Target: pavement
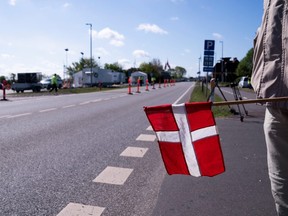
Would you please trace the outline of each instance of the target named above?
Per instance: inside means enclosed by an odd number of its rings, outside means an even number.
[[[245,106],[249,116],[245,116],[242,123],[239,115],[232,116],[228,118],[217,118],[216,123],[219,131],[226,169],[224,173],[211,178],[207,177],[196,178],[191,176],[175,175],[170,176],[166,175],[159,194],[158,201],[154,210],[153,215],[158,216],[192,216],[232,216],[271,216],[276,215],[273,199],[271,193],[267,167],[266,153],[266,149],[263,131],[263,126],[265,107],[253,104],[250,104]],[[243,107],[240,107],[244,115]],[[239,108],[235,107],[236,111]]]

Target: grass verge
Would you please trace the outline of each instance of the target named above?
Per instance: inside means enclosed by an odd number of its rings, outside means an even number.
[[[205,102],[210,94],[210,90],[208,88],[207,91],[207,97],[206,94],[206,88],[204,87],[202,92],[202,87],[199,82],[197,82],[193,91],[190,98],[190,102]],[[217,106],[213,107],[212,105],[212,110],[215,117],[227,117],[233,115],[230,111],[229,107],[227,106]],[[216,94],[215,93],[214,101],[216,102],[223,101],[223,99],[221,97]]]

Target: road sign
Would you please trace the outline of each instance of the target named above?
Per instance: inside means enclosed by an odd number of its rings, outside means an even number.
[[[214,64],[214,57],[215,41],[213,40],[205,40],[204,43],[204,50],[203,69],[204,72],[213,72],[214,70],[213,66]]]
[[[205,55],[210,56],[214,56],[214,51],[210,51],[204,50],[204,55],[207,56]]]
[[[213,40],[205,40],[204,46],[204,50],[207,51],[207,50],[210,51],[214,51],[215,45],[215,41]]]
[[[204,66],[208,66],[213,67],[214,60],[214,56],[204,56],[203,65]]]
[[[203,67],[203,71],[206,72],[213,72],[214,70],[214,68],[212,67]]]

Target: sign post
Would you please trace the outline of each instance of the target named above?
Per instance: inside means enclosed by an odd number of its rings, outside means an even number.
[[[208,80],[208,73],[214,71],[213,64],[214,66],[214,59],[215,41],[213,40],[205,40],[204,43],[204,51],[203,68],[203,72],[207,72],[206,77],[206,95],[207,97]]]

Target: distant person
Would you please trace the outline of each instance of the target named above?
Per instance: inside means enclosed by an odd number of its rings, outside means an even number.
[[[57,80],[57,74],[54,74],[51,79],[51,85],[52,87],[49,92],[52,92],[54,89],[56,94],[58,92],[57,83],[58,85]]]
[[[261,25],[257,33],[254,43],[253,70],[251,83],[256,93],[258,98],[271,98],[288,96],[288,40],[288,0],[264,0],[264,11]],[[267,149],[267,157],[269,178],[270,178],[272,194],[275,201],[276,209],[278,216],[288,216],[288,101],[270,102],[266,103],[266,110],[264,124],[264,131]]]

